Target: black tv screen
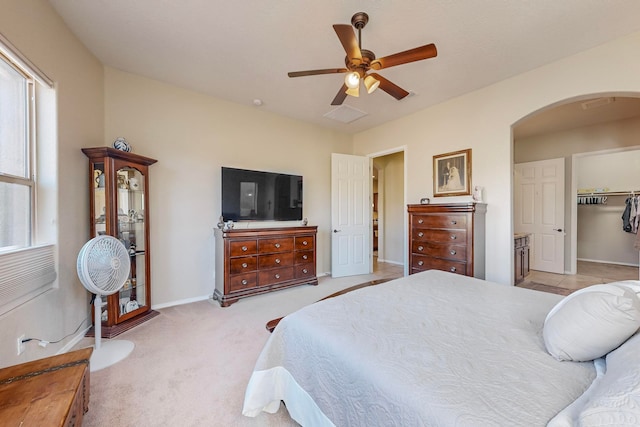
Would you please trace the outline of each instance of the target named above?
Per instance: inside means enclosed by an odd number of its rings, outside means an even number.
[[[236,221],[272,221],[302,220],[302,176],[278,173],[222,167],[222,214],[225,221],[231,220]]]

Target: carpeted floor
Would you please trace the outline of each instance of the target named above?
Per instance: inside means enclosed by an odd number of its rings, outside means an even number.
[[[110,367],[91,373],[91,384],[89,412],[85,416],[83,426],[226,426],[296,426],[283,407],[274,415],[264,413],[255,418],[244,417],[241,413],[245,388],[262,347],[270,335],[265,328],[266,321],[285,315],[342,289],[372,280],[402,276],[402,267],[392,265],[373,274],[334,279],[321,277],[319,286],[302,286],[244,299],[226,308],[222,308],[215,302],[205,301],[162,309],[159,316],[117,337],[135,342],[135,349],[128,358]],[[95,344],[93,339],[85,338],[75,348],[80,348]]]

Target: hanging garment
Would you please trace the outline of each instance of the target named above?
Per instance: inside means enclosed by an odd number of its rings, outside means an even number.
[[[630,220],[632,228],[631,232],[637,233],[640,223],[640,207],[639,209],[640,197],[635,195],[632,199],[633,201],[630,216]]]
[[[631,223],[631,213],[632,205],[633,203],[632,198],[627,198],[625,201],[625,209],[622,215],[623,229],[626,232],[631,232],[632,228]]]

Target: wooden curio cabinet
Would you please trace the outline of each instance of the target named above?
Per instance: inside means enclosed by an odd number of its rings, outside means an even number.
[[[108,147],[82,148],[89,159],[90,219],[90,238],[100,235],[110,235],[119,239],[129,251],[131,264],[130,276],[125,284],[117,293],[107,296],[103,301],[101,316],[102,322],[102,337],[112,338],[155,316],[159,313],[151,309],[151,299],[148,191],[149,186],[148,169],[157,160]],[[93,327],[87,335],[93,336]]]

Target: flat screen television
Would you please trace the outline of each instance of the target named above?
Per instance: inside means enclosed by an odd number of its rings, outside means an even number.
[[[225,221],[277,221],[302,220],[303,177],[296,175],[222,167],[222,216]]]

